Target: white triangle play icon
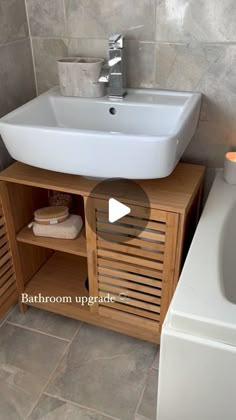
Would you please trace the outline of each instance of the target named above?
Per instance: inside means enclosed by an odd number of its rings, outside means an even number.
[[[125,216],[131,212],[131,209],[127,206],[118,201],[118,200],[112,198],[110,199],[109,200],[109,222],[112,223],[113,223]]]

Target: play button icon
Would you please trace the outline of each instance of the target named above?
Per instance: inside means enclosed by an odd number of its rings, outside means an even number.
[[[150,210],[150,204],[148,195],[144,189],[140,186],[138,180],[137,182],[125,179],[106,179],[96,183],[93,189],[90,191],[89,198],[86,203],[86,220],[92,230],[95,234],[98,241],[102,241],[120,244],[134,241],[133,246],[139,246],[139,243],[136,239],[140,237],[140,247],[142,244],[142,233],[149,222]]]
[[[117,200],[113,198],[112,198],[110,199],[109,200],[109,210],[108,215],[110,224],[111,223],[113,223],[117,221],[127,215],[131,212],[131,209],[127,206],[123,204]]]

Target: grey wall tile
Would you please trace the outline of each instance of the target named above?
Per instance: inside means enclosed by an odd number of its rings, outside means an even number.
[[[227,138],[228,134],[228,128],[221,125],[217,125],[217,120],[215,123],[205,122],[200,122],[197,130],[194,136],[186,150],[183,156],[182,161],[189,163],[203,164],[209,167],[214,167],[218,168],[223,166],[224,157],[225,153],[231,149],[228,144]]]
[[[207,199],[216,175],[217,171],[217,169],[215,168],[210,168],[210,167],[206,169],[206,173],[204,183],[203,198],[202,207],[204,206]]]
[[[33,64],[31,48],[30,44],[28,26],[24,0],[0,0],[0,55],[1,59],[0,74],[0,117],[11,111],[31,99],[36,95]],[[1,137],[0,138],[0,171],[10,165],[13,161],[5,147]]]
[[[158,87],[166,89],[188,90],[199,91],[204,94],[202,111],[199,126],[195,135],[183,158],[188,161],[202,162],[212,167],[222,165],[225,151],[232,147],[236,147],[236,114],[234,111],[236,108],[236,45],[182,44],[163,44],[157,44],[156,71],[156,82]]]
[[[45,419],[56,420],[62,419],[77,420],[108,420],[108,418],[104,416],[87,409],[73,405],[71,403],[56,399],[46,395],[43,395],[40,400],[33,412],[29,418],[29,420],[41,420]]]
[[[155,82],[155,52],[156,52],[154,43],[147,43],[129,40],[126,41],[127,55],[127,69],[128,87],[143,87],[150,88],[154,86]],[[107,40],[99,39],[70,39],[68,45],[68,55],[71,56],[76,55],[107,58],[108,52],[108,44]]]
[[[39,397],[49,378],[66,348],[67,343],[61,340],[13,326],[5,323],[0,330],[0,378],[1,376],[0,389],[1,396],[0,401],[0,415],[1,419],[24,419]]]
[[[236,41],[236,29],[235,25],[236,15],[236,5],[235,0],[170,0],[157,0],[156,21],[156,39],[159,41],[178,42],[189,41],[217,42]]]
[[[104,39],[78,39],[72,39],[74,38],[68,40],[68,55],[71,56],[79,56],[96,57],[107,58],[108,56],[108,41]]]
[[[1,0],[0,3],[0,44],[20,39],[24,38],[28,36],[28,27],[25,6],[24,0]]]
[[[35,96],[35,85],[31,51],[29,38],[24,40],[15,42],[5,45],[0,46],[1,65],[0,68],[0,117],[31,99]]]
[[[134,41],[127,41],[127,79],[128,87],[141,87],[152,88],[155,84],[155,52],[156,52],[154,43],[146,43]]]
[[[153,362],[157,348],[156,345],[129,337],[107,330],[84,324],[72,343],[68,352],[54,374],[48,386],[47,390],[51,395],[58,396],[96,410],[103,413],[126,420],[132,419],[142,390],[144,386],[146,375]]]
[[[107,38],[111,33],[122,32],[130,39],[150,40],[153,41],[155,36],[155,0],[69,0],[65,0],[67,18],[68,32],[68,37],[93,38]]]
[[[38,38],[33,38],[32,41],[34,58],[35,62],[35,67],[37,82],[37,88],[39,94],[58,84],[58,80],[57,63],[56,64],[57,59],[64,57],[68,55],[67,41],[62,39]]]
[[[27,0],[27,5],[31,36],[43,36],[54,37],[52,36],[64,37],[66,34],[65,13],[64,4],[64,0]]]

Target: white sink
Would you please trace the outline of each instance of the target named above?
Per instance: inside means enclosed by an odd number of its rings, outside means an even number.
[[[63,97],[56,87],[0,119],[0,133],[9,152],[14,159],[33,166],[60,172],[94,177],[109,178],[146,179],[166,177],[172,172],[190,141],[197,127],[201,103],[201,94],[181,92],[138,89],[129,89],[128,94],[124,99],[111,101],[107,97],[90,99],[85,98]]]

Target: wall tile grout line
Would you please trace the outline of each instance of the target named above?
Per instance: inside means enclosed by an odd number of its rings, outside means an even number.
[[[65,35],[68,39],[68,31],[67,16],[66,11],[65,0],[62,0],[63,8],[64,17],[65,21]]]
[[[3,47],[9,46],[13,44],[18,43],[24,42],[29,40],[29,37],[22,37],[22,38],[14,40],[8,41],[4,43],[0,43],[0,48]]]
[[[68,403],[80,408],[82,408],[103,416],[107,417],[107,419],[116,420],[122,420],[122,419],[115,417],[109,415],[105,413],[89,407],[84,405],[79,404],[73,401],[69,400],[66,399],[52,394],[47,392],[43,392],[43,395],[45,395],[55,399],[57,399],[66,403]]]
[[[155,23],[155,27],[154,38],[154,42],[156,42],[157,38],[157,1],[159,0],[155,0],[155,9],[154,14],[155,18],[154,16]]]
[[[180,45],[187,46],[185,45],[194,46],[198,45],[202,46],[206,45],[207,46],[216,46],[223,47],[232,46],[236,46],[236,41],[228,41],[224,42],[216,41],[199,41],[183,40],[185,41],[177,40],[173,41],[157,40],[143,40],[126,38],[128,42],[132,42],[140,44],[152,44],[156,46],[160,44],[161,45]],[[35,39],[45,39],[64,40],[97,41],[107,41],[105,37],[100,38],[88,37],[77,37],[69,36],[66,33],[65,36],[35,35],[31,35],[30,38]],[[28,38],[24,38],[17,40],[8,42],[9,44],[15,42],[19,42],[28,39]],[[2,46],[8,44],[0,44],[0,48]]]
[[[82,322],[81,324],[76,331],[73,336],[72,339],[65,348],[65,350],[62,354],[57,363],[53,371],[49,377],[45,385],[39,395],[39,396],[33,405],[31,409],[27,415],[24,420],[28,420],[34,410],[39,402],[44,392],[48,386],[59,365],[63,359],[67,352],[75,337],[79,331],[82,325]]]
[[[36,96],[38,96],[38,87],[36,74],[36,70],[35,61],[33,45],[31,33],[30,22],[29,17],[27,4],[27,0],[24,0],[27,21],[29,34],[30,45],[32,58],[33,69],[35,84]]]

